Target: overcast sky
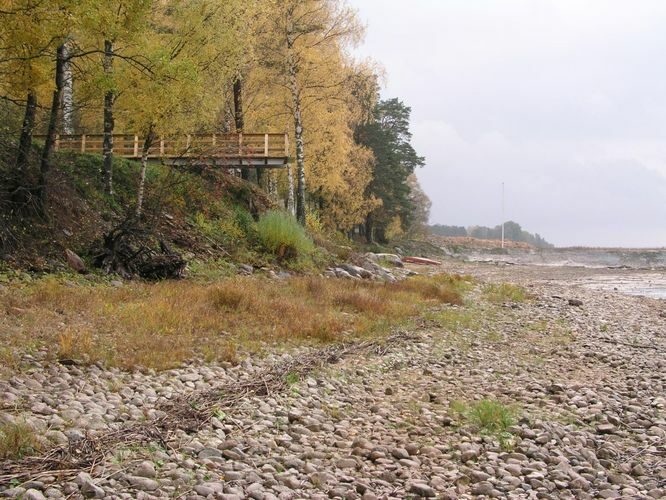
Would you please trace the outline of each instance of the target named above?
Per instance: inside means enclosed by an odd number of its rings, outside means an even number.
[[[476,224],[493,226],[501,222],[501,182],[506,185],[506,216],[560,246],[577,245],[610,246],[666,246],[666,0],[349,0],[367,27],[366,41],[355,51],[362,57],[370,57],[381,64],[387,73],[382,97],[398,97],[412,108],[413,145],[428,163],[417,174],[433,204],[430,222],[468,226]]]

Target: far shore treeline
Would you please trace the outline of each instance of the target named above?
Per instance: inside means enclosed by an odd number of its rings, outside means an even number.
[[[502,225],[498,225],[492,228],[483,226],[471,226],[467,228],[460,226],[435,224],[428,227],[430,232],[436,235],[450,237],[469,237],[487,240],[499,240],[502,236]],[[527,231],[523,230],[519,224],[513,221],[507,221],[504,225],[504,236],[508,241],[524,242],[539,248],[553,248],[554,246],[537,233],[533,234]]]

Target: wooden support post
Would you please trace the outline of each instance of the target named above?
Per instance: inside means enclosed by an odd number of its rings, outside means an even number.
[[[139,139],[138,135],[135,135],[134,138],[134,142],[133,155],[135,158],[138,157],[139,147]]]
[[[243,137],[243,136],[242,132],[238,134],[238,150],[239,156],[242,156]]]
[[[164,156],[165,148],[163,137],[160,137],[160,156]]]
[[[58,134],[55,135],[54,149],[55,151],[59,151],[60,143],[60,135]]]
[[[84,153],[86,148],[86,135],[84,134],[82,134],[81,139],[81,152]]]
[[[286,133],[284,134],[284,138],[285,152],[284,150],[285,157],[288,157],[289,155],[289,140],[288,133]]]
[[[191,135],[189,134],[187,134],[186,139],[186,151],[189,151],[191,144]]]
[[[212,134],[212,146],[215,147],[216,145],[216,134]]]
[[[264,156],[267,157],[269,156],[269,134],[266,133],[264,136]]]

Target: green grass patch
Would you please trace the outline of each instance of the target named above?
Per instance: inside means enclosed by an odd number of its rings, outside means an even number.
[[[467,425],[471,426],[474,430],[482,435],[486,435],[495,437],[499,440],[500,446],[504,449],[510,449],[513,445],[513,438],[508,429],[515,424],[517,410],[496,400],[484,399],[483,400],[467,403],[460,401],[452,401],[450,405],[451,412],[458,415]]]
[[[280,260],[290,260],[311,254],[315,248],[313,241],[308,237],[304,229],[293,216],[281,211],[269,211],[261,216],[256,226],[258,240],[265,249],[273,254]]]
[[[483,287],[482,292],[484,297],[489,301],[494,303],[513,302],[523,302],[527,300],[529,296],[525,289],[517,285],[509,283],[503,283],[499,284],[488,284]]]
[[[289,372],[284,375],[284,377],[285,383],[290,386],[297,384],[300,380],[300,376],[297,373],[293,372]]]
[[[454,333],[466,330],[478,331],[481,327],[481,320],[480,315],[481,313],[469,310],[461,309],[447,309],[427,315],[429,319],[433,320],[439,323],[441,327]]]

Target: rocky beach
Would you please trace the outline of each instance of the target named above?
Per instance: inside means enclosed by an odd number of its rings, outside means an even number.
[[[0,382],[0,420],[34,428],[43,451],[34,457],[0,461],[0,496],[29,499],[54,498],[177,498],[265,499],[325,498],[364,499],[393,498],[664,498],[666,494],[666,300],[626,294],[611,287],[586,286],[602,275],[633,279],[648,271],[516,266],[448,261],[441,268],[412,267],[419,272],[447,272],[470,276],[474,284],[463,306],[439,306],[408,327],[391,332],[384,339],[320,348],[302,348],[242,361],[239,365],[192,363],[183,368],[161,372],[127,372],[95,366],[70,366],[42,361],[38,353],[28,360],[30,369]],[[521,286],[527,296],[489,298],[487,286],[509,282]]]

